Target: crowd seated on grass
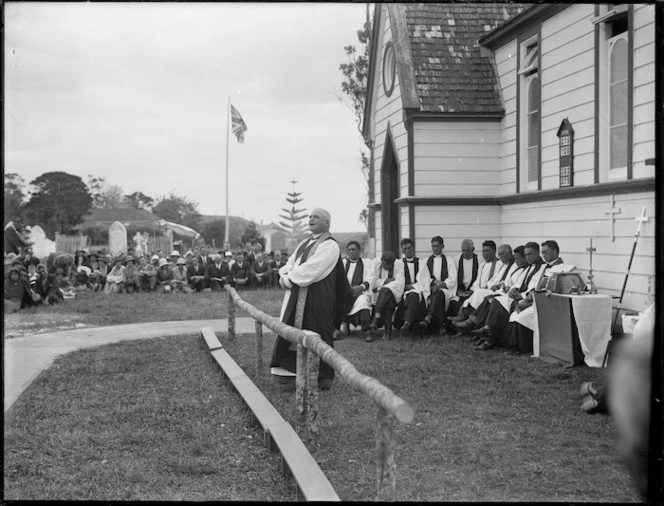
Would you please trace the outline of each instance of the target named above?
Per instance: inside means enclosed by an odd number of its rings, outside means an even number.
[[[79,292],[98,292],[102,294],[128,294],[145,292],[166,293],[193,293],[221,291],[226,284],[241,290],[270,289],[279,287],[279,268],[285,264],[280,250],[266,254],[255,246],[247,251],[219,251],[215,254],[209,246],[193,247],[182,253],[175,249],[167,257],[162,250],[139,255],[131,248],[125,253],[114,256],[104,250],[90,251],[83,249],[77,250],[74,254],[54,253],[43,259],[35,257],[30,244],[19,243],[16,247],[17,251],[5,252],[4,263],[5,285],[5,312],[11,312],[41,304],[56,304],[75,297]]]

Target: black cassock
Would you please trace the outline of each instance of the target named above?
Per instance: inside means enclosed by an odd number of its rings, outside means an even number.
[[[306,301],[303,317],[302,329],[317,332],[328,345],[333,346],[333,333],[341,324],[353,304],[352,294],[340,256],[335,267],[328,276],[321,280],[308,286]],[[290,350],[291,342],[278,335],[273,351],[270,367],[280,367],[294,373],[296,372],[296,350]],[[294,327],[297,301],[300,287],[293,285],[282,322]],[[321,360],[319,367],[319,378],[334,378],[334,372],[333,368]],[[301,263],[306,262],[306,258]]]

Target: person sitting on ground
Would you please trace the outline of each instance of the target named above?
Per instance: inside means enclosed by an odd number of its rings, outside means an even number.
[[[374,299],[374,313],[370,325],[370,333],[366,340],[368,343],[375,339],[375,331],[381,326],[385,326],[385,333],[382,340],[390,340],[392,335],[392,327],[394,311],[403,294],[405,282],[403,262],[397,262],[395,254],[391,251],[387,251],[382,254],[381,258],[374,261],[375,277],[372,292]]]
[[[173,250],[171,253],[170,257],[168,260],[171,267],[171,268],[175,268],[178,260],[181,256],[178,250]]]
[[[446,331],[445,326],[445,316],[449,302],[457,292],[457,271],[455,262],[449,262],[446,256],[442,253],[444,248],[444,239],[440,236],[434,236],[431,240],[432,255],[428,257],[427,261],[420,269],[416,283],[427,301],[427,314],[419,324],[422,332],[437,328],[440,335],[444,335]],[[472,271],[472,267],[466,269]]]
[[[198,258],[195,256],[191,256],[191,265],[187,266],[188,282],[191,289],[197,292],[202,292],[207,286],[207,282],[205,278],[205,267],[200,264]]]
[[[4,290],[4,305],[5,313],[9,313],[17,311],[23,307],[32,305],[30,284],[22,277],[18,267],[16,266],[10,268],[5,280]]]
[[[223,259],[227,264],[232,273],[232,271],[233,265],[236,263],[233,257],[233,253],[229,250],[225,251]]]
[[[471,239],[467,238],[462,241],[461,249],[462,253],[454,259],[457,267],[457,289],[455,294],[450,300],[448,305],[447,314],[451,316],[456,316],[464,301],[472,295],[472,288],[478,278],[480,267],[478,257],[474,250],[474,244]]]
[[[335,333],[337,339],[344,335],[350,335],[350,325],[359,326],[363,332],[369,330],[371,319],[372,304],[373,302],[372,293],[373,285],[375,278],[375,270],[371,259],[361,257],[361,247],[359,242],[353,239],[347,243],[346,248],[348,256],[342,261],[345,269],[347,279],[351,287],[352,295],[354,299],[353,305],[341,326],[341,331]]]
[[[510,315],[520,300],[527,296],[529,292],[537,287],[538,275],[544,263],[540,255],[539,245],[532,240],[524,246],[524,256],[529,265],[520,277],[521,281],[514,284],[510,289],[507,294],[487,299],[483,302],[475,313],[477,330],[471,330],[471,335],[476,338],[474,350],[485,351],[496,346],[513,347],[508,341],[508,325]],[[484,306],[486,301],[489,301],[488,306]]]
[[[147,256],[144,256],[139,259],[138,272],[139,285],[140,291],[147,292],[154,292],[156,288],[157,267],[150,262],[148,262]]]
[[[523,353],[533,353],[533,342],[535,319],[533,303],[534,291],[542,289],[546,286],[550,268],[556,265],[563,264],[563,260],[559,256],[559,247],[556,241],[548,240],[541,244],[540,252],[544,262],[545,262],[535,279],[535,289],[531,290],[523,299],[518,302],[513,312],[510,316],[508,327],[508,344]]]
[[[511,299],[506,295],[513,286],[521,286],[525,277],[529,264],[525,256],[525,247],[521,244],[512,252],[511,248],[509,249],[510,255],[514,258],[513,262],[509,261],[506,255],[507,249],[502,249],[504,261],[506,262],[506,266],[512,264],[508,269],[502,269],[508,274],[503,278],[504,273],[502,275],[499,270],[500,280],[494,279],[492,287],[494,289],[485,296],[483,291],[473,294],[469,300],[469,306],[465,309],[470,309],[471,311],[465,320],[452,322],[456,329],[461,335],[468,335],[473,330],[477,328],[480,321],[479,327],[482,326],[490,305],[492,297],[504,296],[505,301],[511,303]],[[476,308],[473,307],[482,297]]]
[[[64,270],[58,267],[53,274],[49,275],[45,289],[46,289],[46,296],[45,300],[48,304],[53,305],[61,303],[64,301],[64,291],[67,289],[65,281],[66,279]]]
[[[141,290],[141,283],[139,277],[139,269],[137,265],[135,265],[135,259],[132,255],[128,255],[125,259],[125,272],[124,270],[125,278],[125,290],[127,293],[140,292]]]
[[[76,272],[75,279],[73,284],[74,288],[77,292],[86,291],[92,290],[92,286],[90,282],[90,277],[92,273],[89,267],[83,265],[77,266]]]
[[[234,284],[239,288],[242,287],[249,287],[249,271],[250,267],[249,263],[245,260],[244,253],[245,252],[239,251],[236,254],[236,262],[231,268],[231,273]]]
[[[199,262],[203,267],[205,270],[207,267],[212,261],[210,257],[210,247],[206,245],[202,245],[200,249],[200,257],[198,258]]]
[[[258,251],[254,253],[255,257],[255,261],[250,268],[250,275],[252,283],[255,287],[270,288],[272,273],[272,269],[268,261],[266,261],[262,252]]]
[[[36,268],[37,277],[33,284],[32,280],[30,283],[32,290],[39,295],[43,302],[46,298],[47,293],[46,286],[48,282],[48,274],[47,269],[45,264],[40,263]]]
[[[283,259],[281,250],[275,250],[272,255],[271,265],[272,271],[272,286],[277,287],[279,286],[279,277],[280,279],[279,270],[286,264],[286,260]]]
[[[79,266],[86,265],[88,261],[88,255],[86,250],[83,249],[79,249],[75,251],[74,258],[74,268],[78,268]]]
[[[453,324],[459,322],[465,321],[487,296],[499,295],[505,292],[500,290],[505,287],[505,281],[517,268],[511,246],[508,244],[502,244],[498,249],[498,253],[499,261],[496,265],[496,269],[492,276],[483,283],[479,281],[487,274],[487,269],[482,269],[487,265],[484,262],[480,268],[480,275],[474,286],[472,295],[463,303],[459,314],[455,317],[447,317]],[[488,248],[484,245],[483,250],[483,255]]]
[[[158,264],[159,265],[157,270],[156,279],[157,292],[162,293],[170,293],[172,289],[170,284],[173,279],[173,272],[171,266],[166,258],[160,258]]]
[[[192,289],[188,285],[188,275],[186,265],[186,260],[181,257],[177,261],[176,266],[173,270],[173,278],[170,284],[173,292],[178,292],[191,293]]]
[[[402,254],[405,256],[401,260],[404,266],[404,292],[401,301],[398,303],[394,318],[394,323],[396,328],[400,328],[402,335],[407,334],[414,326],[418,326],[426,313],[426,303],[421,292],[417,287],[416,280],[420,267],[420,259],[415,256],[415,248],[413,240],[409,238],[403,238],[400,243]]]
[[[222,261],[222,257],[218,254],[212,255],[213,263],[207,266],[205,277],[208,284],[212,291],[221,291],[224,285],[230,282],[232,276],[227,264]]]
[[[105,294],[113,293],[117,292],[124,293],[125,281],[126,281],[125,274],[125,267],[123,264],[123,257],[117,256],[113,263],[113,267],[106,277],[106,281],[104,289]]]

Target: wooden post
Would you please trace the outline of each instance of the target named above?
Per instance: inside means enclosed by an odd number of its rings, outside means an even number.
[[[307,380],[307,357],[308,351],[302,344],[298,343],[297,346],[296,374],[296,406],[298,414],[304,416],[305,422],[306,423]]]
[[[263,325],[260,321],[255,321],[256,337],[255,347],[256,361],[256,372],[258,376],[263,367]]]
[[[307,356],[307,388],[306,411],[305,415],[309,438],[312,439],[318,435],[318,427],[317,422],[319,410],[318,399],[318,386],[319,364],[319,357],[312,351],[308,349]]]
[[[395,464],[394,453],[395,444],[393,430],[393,422],[394,418],[382,406],[377,406],[377,441],[376,445],[377,457],[377,501],[394,501],[396,492],[395,475],[396,468]]]
[[[229,293],[228,320],[228,331],[229,339],[235,339],[235,308],[233,298]]]

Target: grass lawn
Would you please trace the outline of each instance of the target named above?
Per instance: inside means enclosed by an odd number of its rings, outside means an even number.
[[[248,424],[248,416],[235,394],[231,394],[200,338],[189,337],[126,343],[73,353],[60,359],[27,390],[5,416],[5,498],[245,500],[259,499],[292,500],[292,483],[281,478],[277,458],[262,447],[262,434]],[[396,340],[367,343],[359,335],[336,343],[336,348],[363,373],[375,377],[415,407],[416,417],[410,425],[395,422],[398,501],[482,501],[639,502],[627,472],[620,462],[611,419],[603,415],[589,415],[579,411],[578,388],[583,381],[600,381],[604,371],[582,367],[566,369],[530,357],[498,351],[474,352],[465,339]],[[375,406],[337,379],[331,392],[320,392],[320,437],[307,445],[343,501],[375,499]],[[294,388],[271,383],[268,370],[255,371],[253,336],[239,336],[235,341],[221,339],[225,347],[290,423],[304,436],[294,409]],[[280,306],[281,292],[266,293],[248,292],[240,296],[261,309]],[[208,307],[222,312],[219,294],[189,295],[210,301]],[[275,336],[265,335],[264,361],[267,365]],[[187,304],[187,318],[203,318],[193,304]],[[173,320],[175,298],[162,303],[172,312],[162,320]],[[132,296],[119,296],[120,312]],[[63,310],[85,303],[82,297]],[[138,320],[141,311],[127,309]]]

